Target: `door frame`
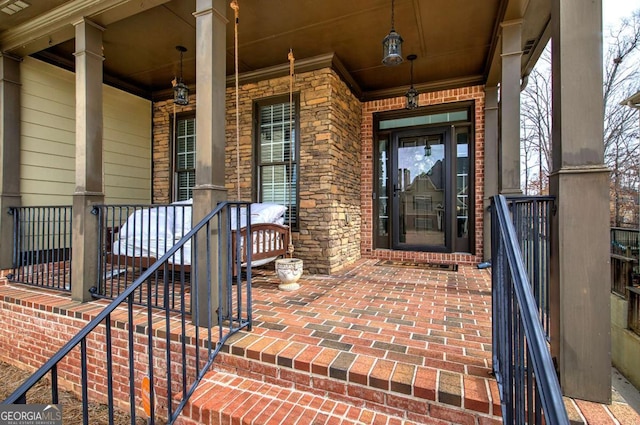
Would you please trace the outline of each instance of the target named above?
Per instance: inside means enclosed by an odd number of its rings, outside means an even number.
[[[399,129],[391,132],[389,149],[390,159],[389,181],[390,185],[390,198],[391,202],[390,215],[391,233],[390,237],[391,249],[400,251],[409,250],[413,251],[446,252],[452,252],[451,240],[451,225],[452,197],[450,192],[452,189],[451,150],[451,126],[438,126],[415,129]],[[410,244],[400,242],[400,203],[395,190],[399,180],[398,165],[398,154],[400,139],[423,136],[427,137],[434,135],[441,135],[445,151],[444,159],[444,205],[445,213],[443,217],[444,245]]]
[[[372,205],[372,249],[405,250],[440,253],[459,253],[475,255],[476,249],[476,240],[475,231],[477,226],[475,221],[477,200],[476,163],[476,147],[477,139],[475,123],[476,117],[476,100],[466,100],[452,103],[424,106],[412,111],[402,110],[392,110],[373,113],[373,150],[371,158],[373,168]],[[388,225],[382,229],[380,200],[385,196],[389,202],[386,212],[390,212],[393,189],[390,176],[382,187],[378,184],[384,178],[380,168],[380,147],[382,143],[387,143],[387,151],[390,155],[393,139],[397,133],[416,131],[420,133],[441,127],[448,127],[450,140],[446,145],[450,157],[457,154],[457,136],[459,128],[468,127],[469,189],[468,243],[463,244],[466,250],[460,251],[459,241],[453,227],[458,220],[452,216],[448,218],[450,224],[447,228],[448,236],[446,236],[445,245],[440,249],[416,247],[393,248],[393,225],[390,217]],[[433,124],[425,122],[424,117],[433,117],[443,114],[456,113],[466,110],[466,118],[452,119]],[[450,215],[456,204],[456,187],[451,187],[448,198]],[[446,176],[448,185],[456,185],[451,167],[456,167],[450,161],[447,165],[449,171]],[[395,120],[402,122],[405,126],[399,125],[395,127],[381,124]],[[391,173],[391,158],[387,158],[387,173]]]

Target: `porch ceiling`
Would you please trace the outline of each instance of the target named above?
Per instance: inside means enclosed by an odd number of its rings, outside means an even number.
[[[29,2],[31,7],[10,16],[0,12],[0,50],[20,56],[31,54],[72,70],[74,62],[73,22],[84,16],[104,27],[105,79],[108,83],[148,98],[161,98],[168,95],[172,80],[179,71],[179,55],[174,46],[183,45],[188,49],[184,56],[184,81],[190,85],[195,85],[195,0],[152,0],[148,1],[96,0],[41,0]],[[239,55],[241,72],[254,71],[286,63],[288,50],[292,48],[297,59],[304,59],[334,52],[353,79],[354,90],[363,100],[402,94],[410,83],[409,61],[395,68],[381,65],[382,40],[390,30],[391,0],[240,0]],[[494,84],[499,75],[499,47],[500,21],[523,17],[523,74],[546,42],[545,30],[549,20],[550,0],[487,0],[470,2],[466,0],[395,0],[395,29],[404,38],[403,55],[415,54],[419,57],[414,63],[414,83],[420,91],[485,83],[490,78]],[[227,75],[233,75],[233,12],[227,3],[227,16],[231,22],[227,29]]]

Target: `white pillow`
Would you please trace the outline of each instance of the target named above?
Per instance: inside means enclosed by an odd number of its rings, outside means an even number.
[[[255,203],[251,205],[251,223],[274,223],[285,214],[287,208],[286,206],[274,203]]]

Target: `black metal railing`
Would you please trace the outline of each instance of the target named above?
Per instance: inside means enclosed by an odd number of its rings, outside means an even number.
[[[611,292],[623,298],[627,298],[627,288],[634,285],[634,274],[633,270],[635,265],[638,262],[634,258],[612,253],[610,254],[611,262]]]
[[[610,229],[611,241],[611,250],[610,254],[611,262],[611,292],[626,298],[627,296],[627,287],[639,284],[638,280],[640,275],[638,235],[640,233],[638,229],[633,229],[614,227]]]
[[[629,301],[628,322],[628,328],[637,334],[640,335],[640,288],[636,287],[628,287],[629,293]]]
[[[640,229],[634,229],[617,227],[613,227],[610,229],[611,241],[611,253],[632,257],[638,259],[639,251],[640,247],[639,242]]]
[[[71,291],[71,284],[72,214],[72,206],[54,206],[40,207],[11,207],[8,211],[13,217],[13,261],[12,272],[8,277],[11,281],[53,289],[65,291]]]
[[[93,297],[113,299],[118,296],[191,229],[192,204],[181,203],[164,205],[96,205],[92,211],[98,217],[99,226],[98,281],[93,290]],[[169,262],[169,274],[166,275],[160,270],[149,278],[152,293],[151,302],[154,307],[165,308],[164,298],[169,297],[168,306],[171,311],[180,312],[183,307],[189,312],[189,305],[182,307],[180,295],[182,293],[181,282],[182,278],[188,281],[191,269],[191,242],[189,241]],[[141,287],[134,293],[134,303],[142,305],[147,303],[146,288]],[[164,279],[169,279],[169,293],[164,293]]]
[[[235,258],[240,261],[241,236],[239,232],[231,233],[231,215],[240,221],[240,205],[249,208],[247,204],[225,203],[220,205],[187,233],[160,258],[147,269],[13,393],[2,404],[29,403],[29,390],[42,379],[51,378],[51,403],[58,404],[60,388],[78,387],[83,408],[83,424],[93,423],[89,402],[107,404],[109,423],[113,423],[114,416],[124,414],[115,407],[126,405],[133,425],[141,417],[148,417],[148,424],[165,421],[173,424],[228,337],[244,328],[251,329],[252,316],[251,303],[251,250],[247,250],[247,270],[245,279],[233,279],[229,271],[232,266],[232,237],[237,239]],[[171,298],[163,297],[164,310],[160,312],[153,307],[151,279],[156,273],[162,273],[165,294],[169,289],[172,260],[184,250],[187,242],[192,243],[192,249],[201,255],[194,255],[191,271],[189,293],[193,307],[193,317],[202,318],[191,324],[186,311],[187,280],[180,280],[181,314],[172,314],[168,305]],[[145,287],[146,304],[141,306],[135,305],[136,292]],[[247,222],[247,244],[252,245],[250,223]],[[220,248],[215,256],[215,246]]]
[[[499,195],[492,198],[492,276],[493,368],[498,384],[501,400],[503,423],[508,424],[546,424],[563,425],[569,423],[560,388],[544,331],[539,319],[538,308],[532,292],[517,236],[506,199]]]
[[[550,269],[550,237],[551,225],[550,221],[554,206],[554,198],[549,196],[519,196],[517,197],[507,197],[506,199],[511,215],[526,271],[538,308],[539,318],[548,339],[550,338],[549,295]]]

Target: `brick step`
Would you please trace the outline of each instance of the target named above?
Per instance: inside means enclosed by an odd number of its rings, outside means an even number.
[[[184,425],[193,424],[231,424],[235,423],[248,424],[295,424],[299,423],[310,424],[346,424],[367,423],[394,424],[411,423],[363,408],[353,406],[346,403],[326,399],[321,396],[289,388],[285,388],[275,385],[218,371],[211,371],[203,380],[185,408],[183,416],[177,423]]]
[[[240,333],[230,339],[216,360],[215,367],[232,375],[303,391],[339,402],[367,408],[373,411],[407,419],[411,416],[440,418],[455,423],[480,423],[479,418],[483,424],[500,423],[500,403],[495,380],[488,376],[484,378],[387,359],[342,351],[335,349],[247,333]]]
[[[373,424],[406,425],[426,423],[444,425],[466,423],[470,424],[490,422],[476,422],[474,418],[469,417],[462,421],[460,417],[453,417],[451,421],[436,417],[447,412],[433,412],[436,416],[432,417],[417,413],[409,413],[404,417],[375,411],[365,406],[359,406],[326,398],[321,395],[281,386],[215,370],[208,373],[192,396],[176,424],[184,425],[207,424],[211,425],[226,424],[285,424],[289,425],[300,424],[310,425],[333,424],[337,425],[360,424]]]

